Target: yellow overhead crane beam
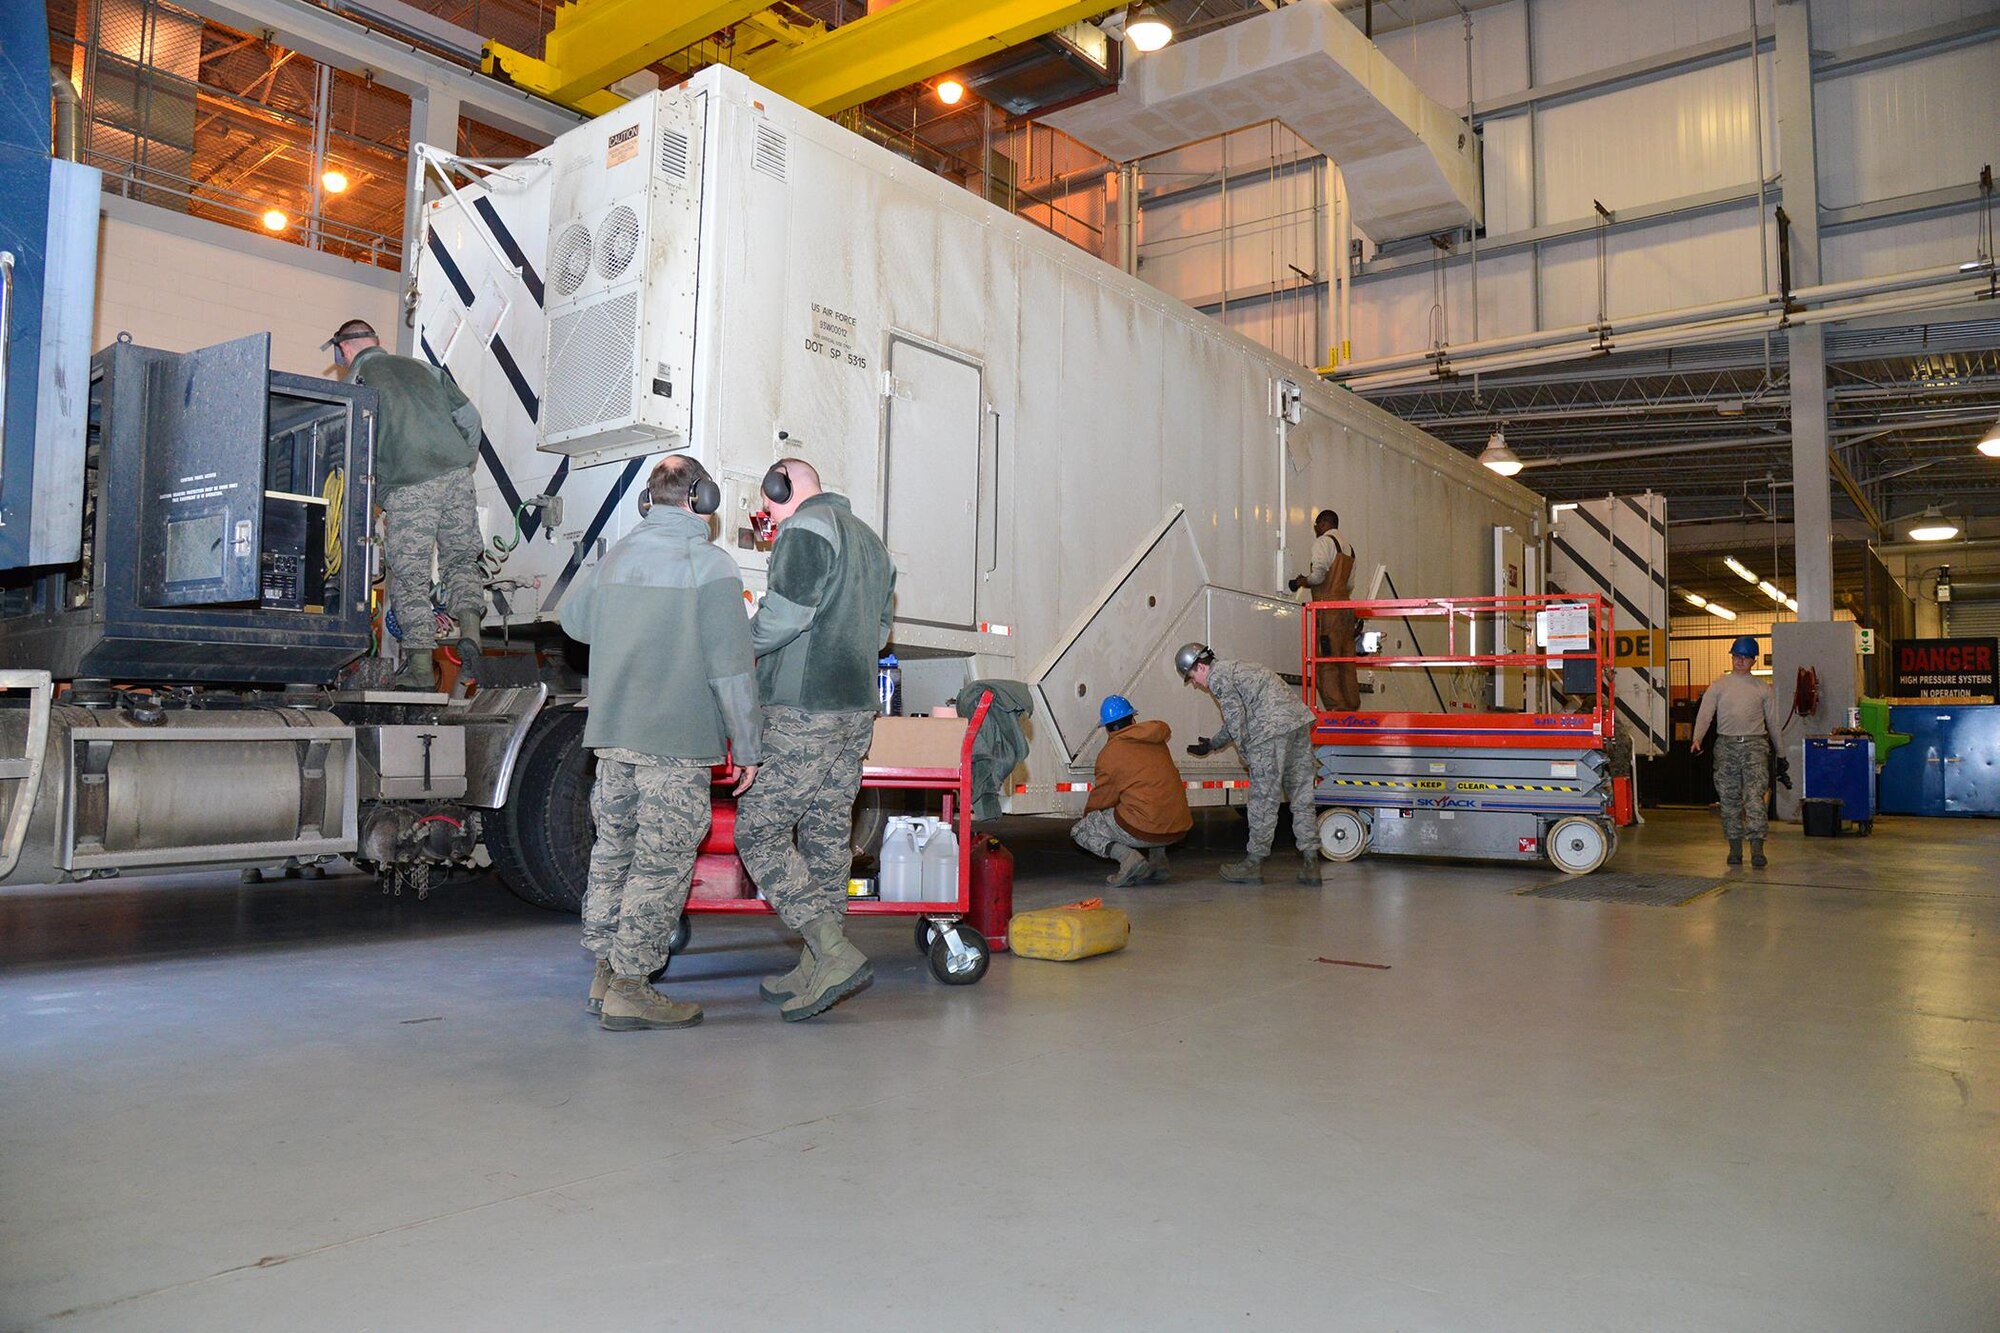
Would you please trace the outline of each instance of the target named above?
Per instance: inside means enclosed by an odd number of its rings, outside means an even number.
[[[789,49],[769,48],[736,65],[750,78],[778,94],[825,115],[832,115],[868,100],[1036,38],[1116,6],[1101,0],[901,0],[892,6],[833,29],[822,38]]]
[[[612,83],[768,8],[771,0],[576,0],[557,9],[555,26],[547,36],[543,58],[538,59],[495,42],[488,42],[483,65],[488,73],[504,72],[516,85],[591,114],[601,114],[625,100],[604,90]]]

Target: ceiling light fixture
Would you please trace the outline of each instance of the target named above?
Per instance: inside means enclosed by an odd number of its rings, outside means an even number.
[[[948,106],[956,105],[963,99],[966,89],[963,83],[953,78],[945,78],[938,81],[935,87],[936,96],[941,103]]]
[[[1757,589],[1775,602],[1783,603],[1786,598],[1786,594],[1772,583],[1760,580]]]
[[[1994,423],[1987,431],[1976,447],[1978,452],[1989,457],[2000,457],[2000,419],[1996,419]]]
[[[1726,567],[1745,581],[1754,585],[1760,581],[1758,576],[1732,556],[1725,556],[1724,563]]]
[[[1524,463],[1507,444],[1503,430],[1496,429],[1491,435],[1484,450],[1478,459],[1479,463],[1502,477],[1513,477],[1523,469]]]
[[[1140,52],[1150,53],[1161,49],[1172,41],[1175,35],[1174,27],[1150,4],[1140,4],[1132,7],[1128,14],[1125,25],[1125,35]]]
[[[1795,597],[1787,597],[1784,603],[1788,610],[1795,614],[1799,611],[1799,603]]]
[[[1705,609],[1712,615],[1727,621],[1734,621],[1736,617],[1736,612],[1711,601]]]
[[[1921,542],[1937,542],[1949,540],[1959,534],[1960,528],[1958,524],[1944,515],[1937,505],[1931,504],[1915,520],[1907,533],[1911,540]]]
[[[344,193],[349,187],[349,179],[343,171],[330,168],[323,172],[321,183],[323,189],[330,194],[337,194]]]
[[[278,232],[284,231],[289,224],[288,215],[280,209],[272,208],[263,213],[261,219],[262,225],[267,231]]]
[[[1698,609],[1706,609],[1710,603],[1700,595],[1690,592],[1684,592],[1682,595],[1687,602]]]

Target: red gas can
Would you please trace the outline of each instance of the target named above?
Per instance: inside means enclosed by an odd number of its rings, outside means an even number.
[[[976,840],[971,856],[969,924],[984,936],[993,952],[1007,951],[1007,928],[1013,912],[1014,858],[997,838],[983,837]]]

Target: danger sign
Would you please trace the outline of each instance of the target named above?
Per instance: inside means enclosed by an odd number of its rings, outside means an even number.
[[[2000,697],[2000,641],[1993,638],[1955,638],[1951,639],[1894,640],[1892,655],[1892,695],[1901,698],[1921,698]]]

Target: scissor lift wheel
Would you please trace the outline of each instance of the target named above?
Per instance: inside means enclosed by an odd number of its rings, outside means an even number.
[[[1549,860],[1565,874],[1580,875],[1591,873],[1600,867],[1611,854],[1612,841],[1604,826],[1591,819],[1573,816],[1558,820],[1548,831],[1544,840],[1544,847]]]
[[[1328,860],[1339,862],[1353,861],[1365,852],[1368,841],[1368,825],[1360,814],[1350,808],[1336,807],[1326,812],[1319,821],[1319,835],[1322,852]]]

